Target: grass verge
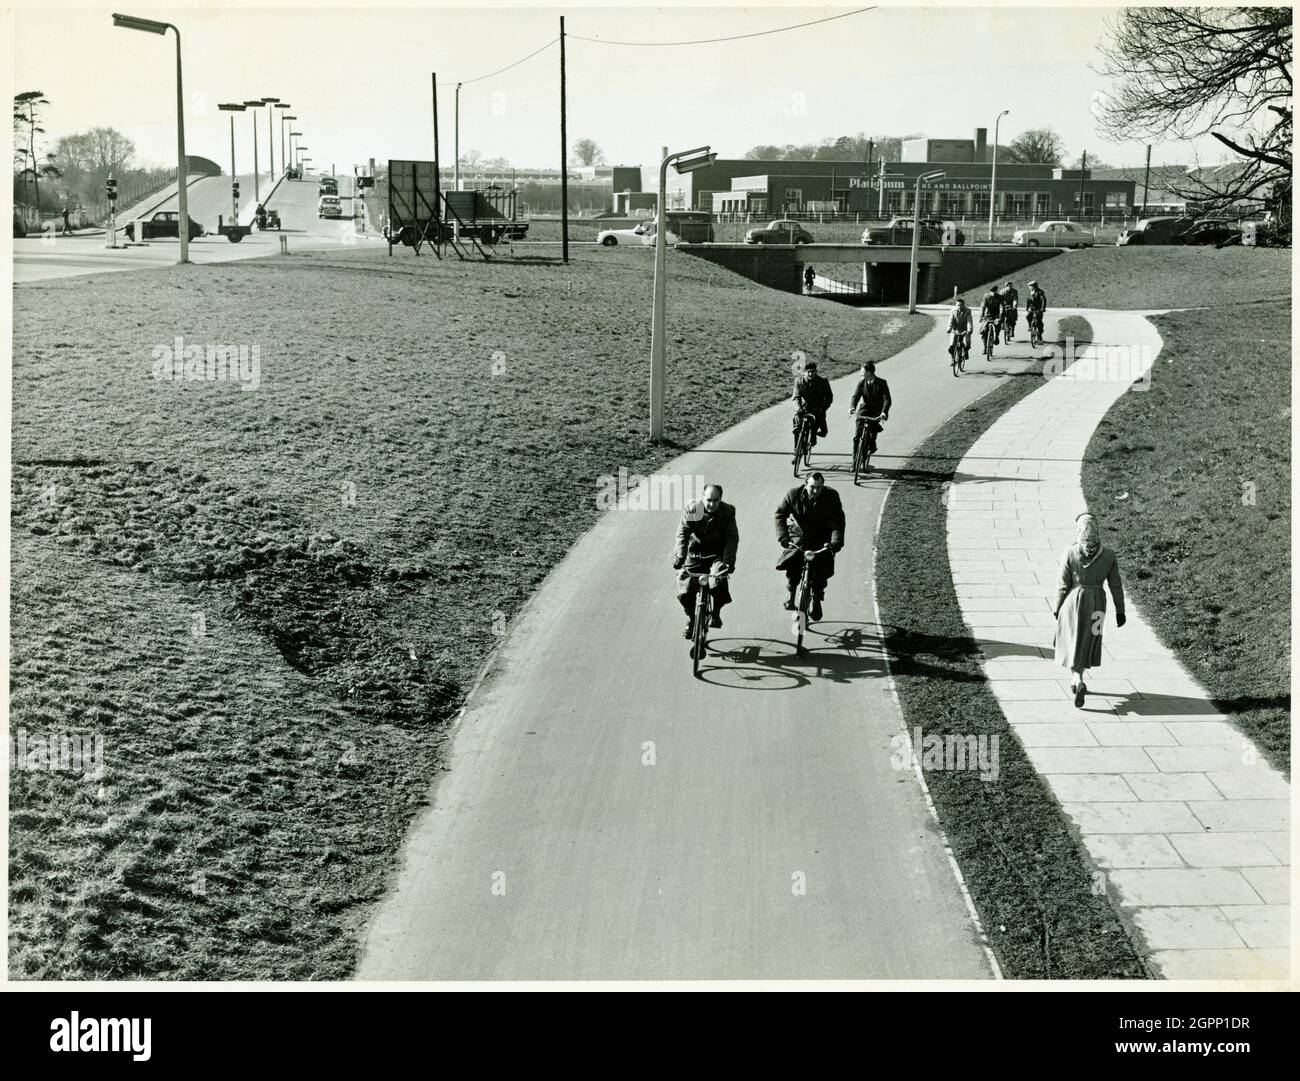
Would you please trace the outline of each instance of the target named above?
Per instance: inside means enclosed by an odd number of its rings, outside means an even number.
[[[996,279],[999,283],[1015,278],[1023,305],[1029,279],[1037,280],[1046,293],[1049,308],[1086,307],[1117,309],[1160,309],[1204,306],[1232,308],[1237,318],[1249,323],[1248,305],[1290,297],[1291,254],[1288,250],[1167,246],[1116,247],[1112,245],[1066,252],[1014,274]],[[987,285],[962,294],[976,309]]]
[[[1126,585],[1162,639],[1214,697],[1219,708],[1257,744],[1274,767],[1290,773],[1290,494],[1291,364],[1289,303],[1278,302],[1250,307],[1173,313],[1153,319],[1165,342],[1147,392],[1124,395],[1108,413],[1092,439],[1082,473],[1088,504],[1099,512],[1108,543],[1122,555]]]
[[[908,732],[921,727],[927,735],[998,735],[1000,776],[990,783],[965,770],[927,770],[926,779],[940,819],[1004,972],[1017,979],[1092,979],[1145,978],[1145,966],[1106,897],[1094,892],[1093,868],[1063,812],[1026,755],[983,677],[978,650],[962,620],[948,561],[944,491],[965,451],[1011,406],[1042,384],[1029,374],[1009,382],[957,414],[921,446],[909,465],[926,480],[892,487],[879,532],[876,580],[881,613],[894,662],[894,677]],[[1067,326],[1063,319],[1060,333],[1089,341],[1092,330],[1082,319]]]
[[[641,251],[576,251],[568,267],[551,258],[464,262],[359,249],[58,280],[14,291],[11,657],[11,733],[102,738],[105,773],[44,767],[36,751],[10,776],[9,973],[15,979],[342,979],[353,969],[357,933],[392,872],[407,828],[440,765],[445,727],[493,646],[540,580],[597,517],[598,477],[651,472],[668,459],[789,394],[791,354],[830,338],[829,375],[893,354],[929,329],[929,317],[853,311],[762,288],[715,266],[670,252],[668,446],[648,446],[645,420],[652,264]],[[192,347],[257,347],[258,380],[154,379],[155,363],[180,335]]]

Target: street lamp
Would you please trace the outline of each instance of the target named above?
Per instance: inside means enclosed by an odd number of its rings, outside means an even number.
[[[913,228],[909,277],[909,313],[916,313],[918,260],[919,248],[920,209],[919,200],[921,183],[945,177],[946,173],[942,171],[934,171],[920,175],[916,178],[913,208]]]
[[[260,204],[259,170],[258,159],[257,130],[257,110],[262,103],[260,99],[246,101],[242,103],[250,110],[250,116],[252,120],[253,142],[253,153],[255,196],[256,203]]]
[[[457,82],[455,90],[454,129],[454,190],[459,191],[460,185],[459,127],[459,96],[462,83]]]
[[[178,28],[173,24],[113,13],[113,26],[162,35],[170,28],[176,36],[177,143],[178,147],[178,200],[179,214],[178,233],[180,245],[180,264],[188,263],[189,222],[187,188],[188,172],[184,136],[183,97],[181,55],[181,41]]]
[[[989,219],[987,240],[991,243],[993,239],[995,200],[996,196],[996,172],[998,145],[998,134],[1001,116],[1009,114],[1009,110],[1003,110],[995,120],[995,132],[992,153],[992,163],[990,197]]]
[[[652,332],[652,358],[650,388],[650,440],[655,441],[662,439],[665,371],[666,254],[666,174],[669,164],[673,164],[678,173],[682,174],[711,165],[717,158],[708,145],[684,151],[665,155],[660,165],[656,220],[655,257]]]
[[[290,139],[290,157],[296,170],[298,155],[297,144],[295,140],[301,137],[302,133],[297,131],[293,131],[292,127],[289,133]]]
[[[238,225],[238,185],[236,167],[234,125],[234,112],[244,112],[246,108],[243,104],[231,103],[217,105],[220,111],[226,111],[231,113],[230,120],[231,172],[232,182],[233,225]]]
[[[287,113],[282,115],[282,158],[287,169],[291,162],[292,134],[292,125],[298,118]]]
[[[287,158],[285,154],[285,123],[286,117],[284,112],[280,112],[281,130],[281,172],[283,173],[287,168]],[[273,107],[278,110],[286,110],[292,106],[287,103],[278,103]]]
[[[273,128],[274,106],[280,99],[273,97],[265,97],[260,100],[268,106],[268,132],[269,154],[269,173],[273,187],[275,182],[274,148]]]

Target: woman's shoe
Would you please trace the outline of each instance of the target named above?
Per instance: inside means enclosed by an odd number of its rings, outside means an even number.
[[[1082,708],[1085,699],[1086,691],[1086,685],[1081,682],[1074,688],[1074,706],[1077,708]]]

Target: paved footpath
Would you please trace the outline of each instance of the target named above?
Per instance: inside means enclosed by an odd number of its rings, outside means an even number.
[[[1290,784],[1223,715],[1155,634],[1130,597],[1125,628],[1116,630],[1109,602],[1102,667],[1087,677],[1089,694],[1083,710],[1073,708],[1069,671],[1053,663],[1054,605],[1061,557],[1074,538],[1074,518],[1087,508],[1081,485],[1082,458],[1096,426],[1144,369],[1159,379],[1161,338],[1140,313],[1078,310],[1093,325],[1094,344],[1079,351],[1078,363],[1013,407],[970,448],[949,491],[947,523],[950,562],[962,614],[981,650],[986,677],[1027,753],[1072,819],[1099,868],[1097,879],[1145,940],[1154,972],[1171,979],[1282,980],[1289,977]],[[1143,366],[1121,375],[1106,355],[1105,346],[1136,347]],[[1098,512],[1105,541],[1106,512]]]

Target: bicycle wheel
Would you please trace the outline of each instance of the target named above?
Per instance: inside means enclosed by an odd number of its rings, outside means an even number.
[[[800,655],[804,654],[803,640],[805,631],[808,625],[811,594],[810,576],[805,566],[800,588],[800,593],[797,622],[796,652]]]
[[[796,439],[793,472],[796,479],[800,474],[800,466],[806,455],[807,451],[807,430],[802,427]]]
[[[695,625],[691,653],[693,664],[693,675],[698,678],[701,662],[705,654],[707,641],[708,599],[708,588],[705,583],[701,583],[698,589],[695,610]]]
[[[862,454],[862,440],[860,436],[854,444],[853,462],[854,482],[855,486],[858,484],[859,478],[863,471]]]

